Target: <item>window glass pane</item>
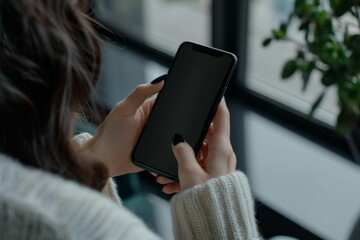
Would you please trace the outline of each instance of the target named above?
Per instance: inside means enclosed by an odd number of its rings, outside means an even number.
[[[163,66],[136,53],[128,49],[125,49],[105,42],[101,42],[102,54],[103,62],[100,79],[97,85],[97,97],[102,104],[109,109],[112,109],[114,105],[128,95],[138,84],[145,83],[150,83],[151,81],[167,72],[167,67]]]
[[[188,0],[184,1],[172,0],[97,0],[95,4],[95,10],[99,17],[116,28],[119,28],[129,34],[143,40],[148,44],[158,49],[171,54],[175,52],[180,43],[187,40],[205,44],[210,44],[211,32],[211,0]]]
[[[347,239],[360,213],[360,166],[350,162],[338,155],[310,141],[251,111],[247,111],[244,116],[246,148],[245,154],[247,175],[249,176],[253,193],[260,200],[273,209],[319,236],[325,239]]]
[[[307,87],[306,91],[302,91],[303,84],[300,74],[296,74],[291,78],[287,80],[281,80],[281,71],[283,66],[286,61],[296,56],[297,48],[295,44],[282,42],[275,42],[266,48],[262,47],[262,42],[266,37],[270,36],[272,28],[278,27],[281,21],[285,21],[294,4],[294,0],[255,0],[250,2],[249,39],[248,65],[249,63],[247,87],[269,97],[286,104],[295,109],[305,113],[309,113],[312,104],[321,93],[323,89],[319,75],[313,74]],[[337,103],[336,88],[330,88],[326,95],[324,100],[320,106],[320,109],[316,112],[315,117],[329,124],[334,125],[336,120],[336,116],[339,110]],[[298,24],[294,21],[289,30],[289,34],[297,41],[301,42],[303,37],[297,28]]]

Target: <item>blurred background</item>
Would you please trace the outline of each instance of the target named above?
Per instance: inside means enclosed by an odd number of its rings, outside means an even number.
[[[336,89],[331,89],[320,106],[313,120],[307,117],[311,105],[322,90],[321,84],[317,76],[313,75],[306,92],[301,91],[302,85],[299,75],[286,82],[280,80],[280,72],[285,61],[294,55],[295,47],[290,44],[274,44],[265,50],[262,46],[262,40],[286,17],[294,4],[293,0],[95,0],[91,14],[94,18],[110,30],[97,29],[102,38],[103,63],[101,80],[98,86],[97,98],[108,111],[132,90],[137,84],[150,81],[166,72],[180,43],[184,41],[192,41],[224,49],[235,53],[239,60],[239,65],[227,93],[227,100],[230,108],[232,121],[232,140],[238,159],[238,168],[245,172],[249,178],[253,193],[256,200],[257,216],[262,234],[267,239],[277,236],[289,236],[299,239],[348,239],[360,214],[360,166],[350,150],[347,138],[337,135],[334,131],[334,126],[339,109],[337,104]],[[139,173],[118,178],[119,192],[126,205],[142,218],[155,231],[166,239],[172,239],[169,203],[170,197],[161,193],[161,188],[149,173]],[[295,28],[289,30],[297,38],[298,32]]]

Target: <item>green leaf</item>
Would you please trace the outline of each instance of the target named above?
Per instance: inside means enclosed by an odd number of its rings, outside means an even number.
[[[278,40],[282,40],[286,39],[286,32],[282,32],[284,31],[274,29],[273,31],[272,29],[272,35],[274,39]]]
[[[270,37],[268,38],[267,38],[263,41],[262,45],[264,46],[262,47],[266,47],[270,45],[272,41],[272,38]]]
[[[322,62],[336,68],[348,63],[349,61],[348,56],[347,58],[346,48],[343,44],[338,42],[335,40],[328,40],[324,41],[318,43],[320,44],[320,48],[316,54],[317,54]]]
[[[309,43],[310,42],[310,38],[309,37],[311,32],[311,28],[310,27],[306,29],[305,28],[305,33],[304,37],[306,42]]]
[[[311,62],[305,63],[303,68],[302,71],[303,86],[302,91],[305,91],[308,85],[312,71],[315,69],[316,65],[314,61],[309,61]]]
[[[311,22],[312,21],[307,20],[305,21],[304,21],[300,24],[299,29],[300,31],[304,30],[308,30],[310,26]]]
[[[341,82],[339,83],[338,84],[338,94],[340,106],[343,108],[350,109],[356,112],[360,112],[359,108],[360,106],[359,99],[360,87],[358,83],[359,82],[356,82],[354,78],[345,75]]]
[[[307,48],[309,51],[310,52],[316,55],[317,55],[318,49],[318,45],[316,43],[312,42],[307,42]]]
[[[286,62],[283,68],[282,73],[281,75],[282,79],[287,79],[291,77],[297,70],[298,68],[296,60],[288,60],[290,61]]]
[[[302,18],[304,9],[305,8],[306,0],[296,0],[294,4],[294,11],[296,15],[300,18]]]
[[[350,27],[346,26],[344,34],[344,42],[347,47],[350,47],[350,43],[351,35],[349,33],[349,28]]]
[[[287,32],[287,25],[284,23],[283,22],[280,26],[280,30],[285,36]]]
[[[325,91],[321,93],[313,104],[311,110],[308,115],[311,119],[313,117],[314,113],[321,103],[325,95]]]
[[[330,0],[330,5],[333,10],[337,9],[335,8],[340,4],[338,3],[342,0]]]
[[[327,17],[322,24],[325,31],[324,30],[325,34],[331,35],[332,33],[333,35],[333,25],[332,21],[330,17]]]
[[[337,81],[337,77],[333,72],[331,69],[325,73],[322,78],[321,81],[324,86],[330,86],[336,83]]]
[[[360,73],[360,54],[354,53],[350,56],[350,66],[354,72],[355,71],[356,73]]]
[[[313,10],[313,5],[306,0],[296,0],[294,6],[294,12],[295,16],[296,16],[300,19],[302,19],[310,16]]]
[[[340,114],[338,116],[336,126],[336,131],[340,134],[344,135],[347,134],[357,127],[358,120],[359,116],[350,108],[344,108],[344,106],[341,110]]]
[[[359,53],[360,53],[360,35],[358,34],[351,36],[349,42],[350,43],[349,46],[354,52]]]
[[[299,49],[297,53],[297,58],[300,59],[305,59],[305,52],[303,50]]]
[[[346,13],[347,12],[351,10],[352,4],[353,1],[349,0],[331,0],[330,3],[331,6],[334,11],[335,18],[336,17],[340,17]]]
[[[294,8],[301,8],[305,5],[306,1],[307,0],[296,0],[294,6]]]

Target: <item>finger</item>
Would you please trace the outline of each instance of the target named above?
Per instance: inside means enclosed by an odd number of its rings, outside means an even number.
[[[207,132],[206,137],[205,135],[205,140],[206,140],[210,139],[214,131],[214,125],[215,124],[211,123]]]
[[[196,158],[198,161],[202,159],[206,158],[207,154],[208,147],[208,143],[207,142],[203,142],[197,155]]]
[[[174,181],[169,179],[162,176],[158,176],[156,179],[157,182],[164,185],[164,184],[168,184],[174,182]]]
[[[166,185],[162,188],[162,191],[167,194],[173,194],[179,192],[181,190],[179,182],[174,182],[170,183]]]
[[[178,134],[174,134],[173,139],[173,143],[172,147],[173,151],[178,163],[178,173],[180,185],[182,190],[189,188],[198,184],[202,183],[208,179],[207,173],[203,170],[197,161],[193,150],[191,146],[185,142],[183,138]]]
[[[223,159],[225,155],[232,152],[232,148],[230,140],[230,115],[229,111],[226,106],[225,100],[223,98],[218,107],[217,112],[214,119],[214,132],[211,139],[209,143],[208,153],[210,157],[209,156],[207,163],[206,161],[206,166],[207,170],[212,169],[216,169],[226,166],[221,162],[216,159]]]
[[[163,81],[157,84],[142,84],[137,86],[124,100],[119,103],[118,107],[122,108],[122,110],[123,114],[127,115],[131,115],[135,113],[140,106],[144,103],[146,99],[155,94],[159,92],[163,86],[164,82]]]
[[[227,136],[228,137],[230,137],[230,114],[228,109],[224,98],[223,97],[218,107],[214,120],[214,133]]]
[[[202,159],[198,161],[198,162],[201,167],[201,168],[205,169],[206,165],[206,159]]]
[[[174,155],[177,160],[179,168],[179,177],[194,173],[198,171],[203,171],[202,170],[197,161],[193,150],[192,147],[185,142],[181,135],[178,134],[174,134],[173,139],[173,143],[172,147]]]
[[[196,156],[196,159],[199,160],[203,158],[203,147],[205,143],[203,142]]]
[[[206,159],[208,154],[208,150],[209,144],[206,142],[204,142],[202,148],[202,153],[203,159]]]
[[[143,115],[143,119],[144,123],[146,122],[148,118],[153,107],[154,103],[156,99],[157,98],[153,96],[151,97],[146,100],[142,106],[143,107],[138,109],[141,109],[141,114]]]

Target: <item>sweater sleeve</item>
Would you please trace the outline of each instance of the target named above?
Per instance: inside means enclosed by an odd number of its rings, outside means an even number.
[[[121,200],[117,192],[117,186],[115,182],[112,178],[109,178],[106,183],[102,191],[100,192],[104,195],[108,197],[117,203],[121,203]]]
[[[246,176],[241,172],[237,171],[228,175],[212,179],[203,184],[195,186],[179,193],[174,196],[171,202],[174,235],[175,239],[261,239],[257,229],[255,216],[254,205],[249,186]]]
[[[112,178],[109,178],[106,182],[106,183],[101,193],[110,198],[114,201],[118,203],[122,203],[121,202],[120,198],[117,193],[117,188],[116,184]],[[88,133],[83,133],[76,135],[73,139],[77,144],[81,146],[82,145],[87,141],[92,138],[92,135]]]

